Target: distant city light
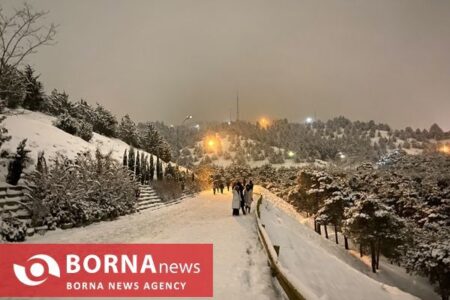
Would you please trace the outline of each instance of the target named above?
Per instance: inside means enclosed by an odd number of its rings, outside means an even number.
[[[288,157],[292,158],[293,157],[295,156],[295,152],[291,151],[288,152]]]
[[[310,124],[312,124],[314,121],[315,120],[311,117],[307,117],[305,120],[305,123]]]
[[[344,153],[340,152],[339,151],[338,155],[340,159],[345,159],[346,157],[346,155]]]
[[[229,124],[227,125],[231,125],[231,121],[226,122]]]
[[[193,127],[196,128],[198,131],[200,129],[200,125],[198,124],[197,124]]]

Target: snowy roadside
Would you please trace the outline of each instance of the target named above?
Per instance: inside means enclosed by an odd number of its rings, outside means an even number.
[[[196,243],[212,243],[214,247],[214,299],[283,299],[275,285],[270,272],[264,250],[258,240],[254,215],[231,217],[231,194],[227,192],[223,195],[214,195],[209,191],[192,198],[187,198],[179,204],[153,211],[143,211],[139,213],[122,217],[115,221],[97,223],[86,227],[52,231],[42,236],[35,235],[26,242],[33,243]]]
[[[359,259],[351,255],[339,245],[333,243],[334,239],[328,240],[318,235],[307,224],[308,219],[303,217],[288,203],[261,187],[257,187],[256,192],[261,193],[264,199],[261,206],[261,219],[273,243],[281,246],[279,260],[282,266],[297,280],[300,286],[309,288],[308,293],[313,293],[320,299],[416,299],[415,296],[425,299],[439,299],[438,295],[434,292],[432,287],[420,278],[408,275],[405,271],[400,268],[383,262],[379,273],[375,274],[371,273],[369,268]],[[403,292],[398,286],[408,293]]]

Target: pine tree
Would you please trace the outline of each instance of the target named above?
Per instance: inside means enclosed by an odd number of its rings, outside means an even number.
[[[128,168],[133,174],[135,171],[135,151],[133,147],[130,147],[128,157]]]
[[[156,174],[157,180],[161,180],[163,179],[162,164],[160,161],[159,157],[157,157],[156,164]]]
[[[115,137],[117,134],[117,120],[115,116],[108,110],[99,104],[98,103],[95,109],[95,116],[93,122],[93,131],[108,137]]]
[[[137,152],[136,159],[135,174],[138,181],[140,179],[141,171],[141,163],[140,154],[138,150]]]
[[[36,169],[36,171],[37,171],[43,174],[46,174],[48,171],[46,160],[44,155],[44,151],[40,151],[38,154]]]
[[[147,155],[146,157],[142,151],[141,158],[141,174],[142,172],[141,179],[141,184],[143,185],[147,181],[148,173],[148,168],[147,163],[148,165],[147,159]]]
[[[362,195],[361,199],[357,200],[354,206],[345,211],[345,220],[343,228],[344,233],[352,238],[362,246],[368,246],[371,254],[371,260],[372,270],[375,274],[379,264],[379,254],[380,250],[385,250],[384,254],[397,255],[394,250],[405,241],[407,234],[404,220],[398,217],[391,208],[385,205],[374,195]]]
[[[38,81],[39,75],[35,76],[34,73],[35,72],[30,65],[27,65],[24,72],[25,82],[25,89],[26,93],[23,102],[22,106],[27,109],[34,110],[32,111],[40,110],[42,106],[44,99],[44,93],[42,83]]]
[[[150,158],[149,175],[149,181],[152,181],[154,178],[155,168],[154,163],[154,159],[152,154],[150,154]]]
[[[4,142],[5,142],[9,141],[11,138],[12,137],[6,134],[8,134],[8,130],[4,127],[3,127],[1,123],[6,119],[6,116],[0,116],[0,149]],[[2,103],[0,103],[0,113],[2,112],[3,108]]]
[[[7,183],[14,185],[17,185],[18,181],[19,181],[24,168],[25,168],[30,159],[29,160],[28,154],[32,151],[25,149],[27,139],[23,139],[18,145],[16,153],[13,158],[8,165],[8,173],[6,179]]]
[[[125,149],[123,157],[123,166],[126,167],[128,166],[128,158],[127,149]]]
[[[138,145],[138,141],[136,124],[132,121],[129,115],[128,114],[123,117],[122,118],[117,130],[118,138],[130,145],[133,146],[137,147]]]

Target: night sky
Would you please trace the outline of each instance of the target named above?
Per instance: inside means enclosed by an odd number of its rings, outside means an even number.
[[[136,120],[161,120],[167,123],[181,123],[185,115],[192,114],[195,120],[212,120],[227,121],[231,112],[234,118],[237,89],[241,99],[241,118],[253,121],[263,115],[273,118],[287,118],[292,121],[303,121],[307,116],[316,114],[322,121],[341,114],[353,120],[373,120],[387,123],[396,128],[408,126],[426,128],[436,121],[444,130],[450,130],[450,0],[338,0],[321,1],[284,0],[280,1],[250,0],[161,0],[157,1],[143,0],[40,0],[29,2],[37,9],[50,10],[47,20],[58,23],[57,45],[42,49],[27,60],[39,73],[48,93],[54,88],[67,91],[73,101],[83,98],[93,105],[97,102],[103,104],[119,116],[128,113]],[[0,5],[6,9],[20,5],[20,1],[2,0]]]

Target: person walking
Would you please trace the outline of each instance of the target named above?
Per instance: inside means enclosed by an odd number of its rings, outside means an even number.
[[[245,205],[245,209],[247,213],[250,213],[252,202],[253,201],[252,196],[252,192],[250,184],[248,184],[245,186],[244,195]]]
[[[239,185],[236,182],[232,187],[232,215],[235,216],[239,216],[239,212],[241,200],[240,191]]]
[[[222,195],[224,192],[224,184],[222,180],[221,180],[219,184],[219,188]]]
[[[237,183],[239,190],[239,194],[241,198],[240,199],[240,206],[244,215],[246,215],[245,207],[245,203],[243,191],[244,191],[244,187],[241,182],[239,182]]]
[[[226,181],[227,192],[228,191],[230,191],[231,180],[227,178]]]

